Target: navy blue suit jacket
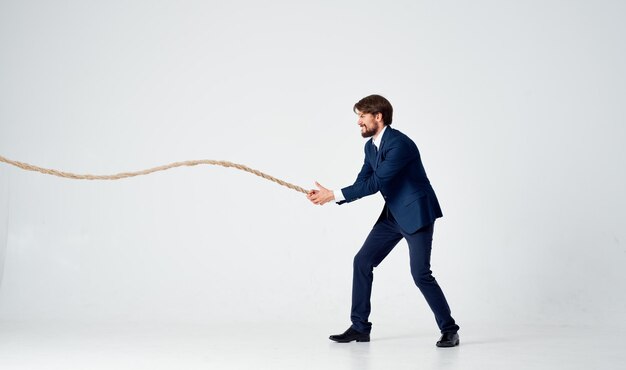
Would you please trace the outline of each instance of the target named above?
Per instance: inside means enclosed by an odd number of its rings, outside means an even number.
[[[388,126],[383,134],[378,152],[371,139],[365,143],[365,160],[354,184],[341,190],[345,198],[340,204],[353,201],[380,191],[390,211],[403,231],[410,234],[442,217],[442,213],[438,200],[425,172],[417,146],[408,136]]]

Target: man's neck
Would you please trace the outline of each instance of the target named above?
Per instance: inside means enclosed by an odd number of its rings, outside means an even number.
[[[379,136],[382,135],[383,131],[384,131],[386,126],[384,124],[378,131],[378,132],[374,134],[373,139],[375,141],[377,141]]]

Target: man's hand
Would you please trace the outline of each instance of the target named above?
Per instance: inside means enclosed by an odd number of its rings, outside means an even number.
[[[322,205],[335,199],[333,191],[330,190],[324,187],[317,182],[314,182],[319,189],[318,190],[314,189],[308,192],[307,197],[312,203],[318,205]]]

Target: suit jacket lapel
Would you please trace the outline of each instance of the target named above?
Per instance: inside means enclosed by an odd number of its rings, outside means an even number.
[[[370,139],[369,143],[370,147],[368,151],[368,159],[372,168],[376,169],[377,159],[377,151],[372,139]]]
[[[376,156],[375,162],[374,169],[376,169],[380,162],[381,157],[381,153],[384,147],[385,142],[388,135],[388,133],[391,129],[387,126],[384,133],[379,146]],[[372,141],[372,145],[375,147]]]

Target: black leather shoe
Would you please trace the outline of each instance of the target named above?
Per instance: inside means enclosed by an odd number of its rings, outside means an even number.
[[[460,341],[459,339],[459,335],[456,333],[443,333],[440,339],[436,344],[437,347],[453,347],[459,345]]]
[[[366,333],[362,333],[351,328],[346,330],[343,334],[336,335],[332,335],[328,338],[336,342],[342,343],[346,343],[354,341],[361,342],[370,342],[370,335]]]

